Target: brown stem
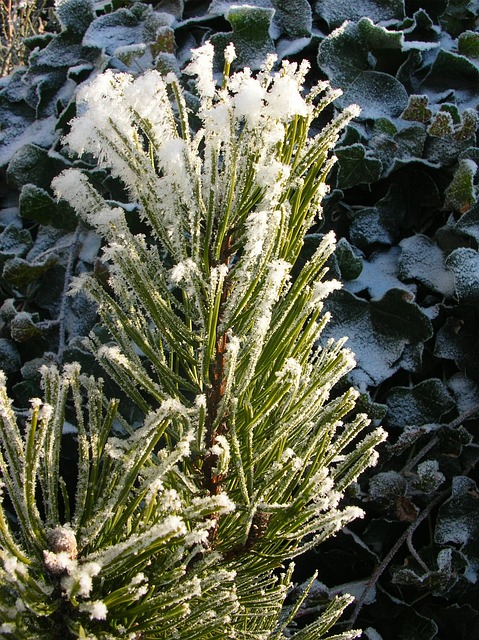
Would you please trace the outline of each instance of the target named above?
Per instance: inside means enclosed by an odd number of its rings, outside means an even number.
[[[216,472],[218,457],[211,453],[211,448],[216,444],[218,436],[228,432],[228,417],[226,412],[218,422],[218,409],[226,391],[226,363],[227,335],[223,334],[217,337],[215,360],[211,363],[209,371],[210,385],[206,393],[206,401],[207,413],[205,429],[207,453],[203,461],[202,473],[204,486],[212,496],[221,494],[221,487],[225,476]],[[221,296],[217,327],[219,326],[222,316],[222,311],[230,293],[230,284],[226,278]],[[225,237],[220,256],[220,264],[226,264],[229,258],[231,243],[231,235]],[[217,538],[217,524],[210,532],[210,544]]]

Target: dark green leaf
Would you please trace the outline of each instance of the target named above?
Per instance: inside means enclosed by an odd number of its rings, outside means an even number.
[[[354,216],[351,223],[350,233],[352,242],[361,249],[376,243],[386,244],[391,245],[398,238],[402,229],[405,212],[406,199],[409,194],[393,183],[385,197],[378,201],[375,207],[368,207],[358,211]]]
[[[407,343],[415,343],[429,339],[433,335],[433,331],[431,323],[429,319],[418,305],[412,301],[412,297],[410,293],[401,289],[391,289],[380,299],[371,302],[371,316],[373,324],[377,329],[397,338],[403,340]]]
[[[20,195],[19,204],[21,216],[35,221],[43,225],[50,225],[56,228],[63,229],[70,231],[74,230],[78,223],[77,217],[73,209],[64,200],[56,201],[43,189],[32,184],[23,185]]]
[[[378,180],[381,174],[382,168],[382,164],[380,160],[370,155],[364,145],[358,143],[350,146],[336,149],[336,155],[338,159],[339,168],[337,182],[338,188],[343,189],[360,184],[374,182]]]
[[[476,189],[474,183],[474,178],[477,172],[477,166],[475,162],[469,159],[461,159],[450,184],[445,191],[445,199],[444,208],[461,213],[465,213],[470,210],[472,206],[476,201]]]
[[[434,355],[437,357],[455,361],[458,367],[475,380],[479,381],[479,335],[477,330],[478,320],[474,315],[470,316],[462,317],[452,317],[448,318],[445,324],[437,331]]]
[[[458,49],[460,54],[472,59],[479,59],[479,33],[472,31],[465,31],[459,35],[458,42]]]
[[[21,257],[25,255],[33,244],[31,236],[28,230],[24,229],[19,230],[14,224],[10,224],[4,229],[0,235],[0,251],[4,259],[8,257]]]
[[[30,183],[34,184],[42,188],[48,188],[54,176],[58,174],[65,167],[67,163],[58,156],[54,157],[50,156],[47,149],[32,143],[27,143],[15,152],[8,165],[7,170],[7,180],[13,186],[19,189],[23,186]]]
[[[476,542],[479,536],[479,494],[473,479],[463,476],[453,477],[451,496],[440,508],[437,519],[434,537],[438,544],[451,544],[459,545],[462,551],[466,556],[475,570],[479,569],[479,556],[477,556],[477,549]]]
[[[479,203],[476,203],[471,209],[460,218],[455,227],[459,231],[475,239],[479,245]]]
[[[422,234],[417,234],[401,241],[400,244],[402,251],[399,265],[399,269],[401,277],[407,279],[414,279],[436,292],[446,296],[451,296],[454,292],[454,276],[452,272],[446,268],[444,254],[434,241]]]
[[[352,247],[345,238],[340,238],[336,246],[335,255],[341,274],[342,279],[347,280],[353,280],[359,276],[363,267],[363,260]]]
[[[442,416],[454,407],[454,402],[444,383],[438,379],[428,379],[411,388],[407,387],[395,387],[388,393],[386,401],[388,407],[387,424],[394,427],[403,427],[411,425],[421,425],[438,422]]]
[[[0,338],[0,368],[7,374],[17,372],[21,365],[21,360],[16,345],[12,340],[5,338]]]
[[[34,339],[40,338],[44,332],[37,326],[34,318],[31,313],[23,311],[17,313],[10,323],[10,330],[12,338],[17,342],[25,342]]]
[[[79,35],[83,35],[92,21],[95,17],[93,0],[69,0],[55,3],[55,11],[58,18],[63,29]]]
[[[479,102],[479,69],[475,64],[463,56],[441,49],[438,54],[428,74],[421,85],[421,91],[425,90],[436,96],[436,100],[443,101],[441,98],[444,94],[453,90],[458,104],[466,105],[475,108]]]
[[[316,10],[319,14],[328,24],[332,28],[338,27],[346,20],[356,21],[363,17],[367,17],[375,22],[393,20],[402,20],[404,17],[404,4],[403,0],[364,0],[360,3],[353,3],[348,0],[318,0],[316,3]]]
[[[272,8],[245,6],[233,6],[226,12],[225,17],[232,26],[232,33],[217,33],[212,35],[211,40],[215,47],[218,57],[220,66],[222,66],[222,53],[228,43],[233,42],[236,50],[237,58],[234,63],[236,68],[247,66],[256,71],[264,63],[267,56],[275,51],[274,44],[270,36],[270,30],[274,12]]]
[[[54,254],[50,254],[43,261],[32,264],[21,258],[16,257],[8,260],[5,264],[2,275],[2,277],[16,287],[22,288],[38,279],[44,273],[50,269],[58,262],[58,256]]]
[[[479,305],[479,253],[473,249],[465,248],[458,248],[449,255],[446,261],[446,265],[454,272],[456,295],[460,303]]]
[[[453,36],[457,36],[465,30],[474,28],[479,9],[479,3],[475,0],[449,0],[446,10],[440,17],[441,25]]]
[[[312,12],[310,4],[307,0],[271,0],[271,4],[275,10],[273,21],[280,33],[284,33],[290,38],[301,38],[311,36],[312,24]]]
[[[410,300],[410,293],[395,289],[390,291],[381,299],[368,302],[344,290],[335,292],[327,299],[325,307],[332,313],[332,319],[324,331],[324,337],[332,337],[337,339],[343,336],[349,336],[347,345],[355,354],[358,367],[351,376],[357,383],[378,384],[392,375],[399,367],[398,362],[406,345],[428,339],[432,334],[431,322],[418,306]]]
[[[369,51],[375,47],[388,47],[394,51],[399,45],[398,33],[374,26],[368,18],[364,18],[358,23],[347,22],[342,29],[335,32],[321,42],[318,55],[318,65],[328,77],[333,86],[341,88],[344,93],[337,101],[338,106],[343,107],[353,103],[359,104],[362,110],[360,119],[387,117],[398,117],[407,106],[408,96],[402,84],[392,76],[386,73],[373,69]]]
[[[427,95],[410,95],[408,101],[408,105],[400,117],[405,120],[415,121],[423,123],[427,123],[430,119],[432,115],[432,111],[428,107],[429,100]]]

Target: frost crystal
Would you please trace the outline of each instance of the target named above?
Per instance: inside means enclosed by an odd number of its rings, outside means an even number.
[[[90,603],[84,603],[79,606],[81,611],[85,611],[89,613],[91,619],[105,620],[107,616],[107,608],[104,602],[100,600],[95,601]]]

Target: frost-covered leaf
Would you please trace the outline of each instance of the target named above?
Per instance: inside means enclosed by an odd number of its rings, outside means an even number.
[[[247,66],[253,70],[258,70],[265,61],[267,56],[275,51],[274,43],[270,35],[271,25],[274,13],[274,9],[268,7],[241,5],[233,5],[225,12],[225,17],[232,26],[232,32],[223,32],[212,34],[211,39],[220,60],[220,66],[222,66],[221,57],[225,48],[230,42],[234,44],[237,56],[233,64],[237,69]]]
[[[449,317],[446,322],[437,332],[434,350],[434,355],[437,357],[455,361],[457,365],[461,370],[465,370],[469,376],[479,382],[479,337],[477,329],[477,318],[473,315],[467,314],[465,318],[459,317]]]
[[[476,411],[479,406],[479,386],[473,381],[463,372],[458,372],[448,379],[447,384],[454,396],[459,414],[468,414],[472,411]]]
[[[318,64],[322,71],[326,73],[332,85],[341,88],[344,93],[336,102],[341,108],[355,102],[362,108],[360,119],[376,119],[382,117],[397,117],[406,109],[408,98],[407,93],[403,85],[391,75],[375,70],[372,64],[370,50],[377,44],[378,33],[368,18],[363,18],[359,23],[347,22],[322,41],[318,53]],[[397,32],[392,32],[382,29],[382,46],[390,47],[394,49],[398,48]]]
[[[459,35],[458,42],[458,50],[460,54],[472,59],[479,59],[479,33],[472,31],[465,31]]]
[[[446,8],[440,16],[441,25],[453,36],[457,36],[465,30],[474,28],[479,10],[479,3],[475,0],[449,0]]]
[[[83,35],[94,18],[95,14],[93,0],[55,0],[55,13],[63,29],[72,32],[76,34]]]
[[[22,187],[19,200],[19,207],[21,216],[35,221],[43,225],[50,225],[56,228],[64,229],[68,231],[74,230],[78,224],[77,217],[73,209],[64,201],[56,201],[43,189],[32,184],[27,184]]]
[[[84,47],[80,44],[72,40],[69,34],[62,32],[55,37],[44,49],[34,51],[30,56],[29,61],[31,70],[45,71],[45,68],[59,69],[64,68],[75,67],[82,63],[88,63],[91,65],[101,52],[99,48]]]
[[[476,250],[468,248],[458,248],[449,255],[446,261],[446,266],[453,271],[455,279],[455,288],[457,297],[460,303],[479,305],[479,254]]]
[[[131,9],[122,8],[113,13],[104,15],[97,18],[91,23],[84,36],[82,43],[84,46],[93,47],[100,49],[110,56],[114,56],[116,51],[125,47],[131,46],[135,46],[144,42],[144,24]],[[145,50],[144,56],[135,62],[141,65],[141,68],[147,68],[152,66],[152,58],[149,50]],[[138,71],[137,65],[135,70]]]
[[[7,374],[17,372],[21,365],[20,355],[14,341],[6,338],[0,338],[0,369],[4,371]]]
[[[339,26],[346,20],[356,21],[363,17],[368,17],[374,22],[379,22],[393,20],[402,20],[404,17],[404,0],[363,0],[357,3],[353,3],[349,0],[318,0],[316,3],[316,10],[319,14],[328,24],[331,28],[335,28]]]
[[[414,293],[416,288],[414,285],[402,283],[398,278],[398,266],[401,253],[399,247],[394,246],[389,249],[375,251],[368,260],[363,261],[363,267],[361,273],[355,280],[345,283],[345,288],[353,293],[358,293],[362,291],[367,290],[370,296],[374,298],[380,298],[391,289],[402,289]]]
[[[461,159],[451,182],[445,191],[445,197],[444,208],[463,213],[467,212],[476,201],[476,189],[474,183],[474,178],[477,172],[477,164],[473,161],[469,159]]]
[[[44,330],[38,327],[37,324],[39,318],[28,312],[20,310],[10,322],[10,327],[11,337],[17,342],[22,343],[34,339],[38,339],[42,337]]]
[[[438,102],[443,101],[444,95],[448,93],[454,96],[455,102],[459,105],[475,108],[479,102],[479,68],[472,62],[463,56],[452,52],[441,49],[433,63],[429,72],[420,86],[422,92],[427,91],[432,99]]]
[[[473,569],[479,569],[479,558],[477,541],[479,536],[479,493],[475,482],[470,478],[463,476],[457,476],[453,479],[451,496],[441,507],[438,514],[434,536],[437,544],[450,544],[459,545],[461,550],[470,562]]]
[[[359,277],[363,267],[363,260],[358,251],[353,248],[345,238],[340,238],[337,243],[334,255],[338,264],[342,279],[347,280],[353,280]]]
[[[270,36],[275,39],[284,33],[288,38],[295,39],[311,36],[312,24],[312,12],[310,4],[307,0],[254,0],[242,3],[235,0],[213,0],[208,9],[208,14],[223,15],[228,19],[228,14],[232,6],[241,6],[253,8],[273,9],[274,11],[270,28]]]
[[[278,27],[281,33],[285,34],[292,39],[302,38],[311,36],[312,24],[312,12],[310,3],[306,0],[271,0],[275,13],[273,21]]]
[[[183,16],[184,6],[184,0],[161,0],[154,5],[158,11],[170,13],[174,16],[179,19]]]
[[[8,259],[3,268],[2,277],[16,287],[24,287],[38,279],[44,273],[50,269],[58,260],[58,256],[54,254],[50,254],[42,261],[33,264],[19,257]]]
[[[402,278],[407,279],[414,279],[436,292],[448,297],[454,294],[454,276],[452,272],[446,268],[445,257],[442,251],[433,240],[426,236],[421,234],[417,234],[404,239],[399,243],[402,250],[399,265],[399,271]]]
[[[77,295],[68,297],[67,303],[65,321],[65,326],[69,340],[78,336],[82,337],[89,334],[98,318],[97,307],[96,303],[87,297],[83,292],[79,292]]]
[[[51,181],[54,176],[65,167],[67,163],[58,156],[53,157],[49,155],[48,150],[32,143],[28,143],[16,151],[9,163],[7,170],[7,179],[10,184],[20,189],[24,185],[31,183],[43,188],[49,187]]]
[[[376,502],[383,507],[391,507],[396,503],[398,498],[406,494],[407,484],[406,479],[399,473],[393,470],[385,472],[381,472],[374,475],[369,482],[369,495],[370,499]]]
[[[15,257],[24,257],[33,244],[31,235],[29,231],[25,229],[18,229],[16,225],[12,223],[3,230],[0,235],[0,252],[3,258]]]
[[[411,121],[415,121],[423,123],[427,123],[430,119],[432,115],[432,111],[428,108],[429,100],[427,95],[409,95],[407,107],[401,115],[402,119]]]
[[[341,189],[345,189],[359,184],[375,182],[379,179],[382,169],[382,164],[380,160],[372,155],[364,145],[358,143],[345,147],[337,148],[335,152],[338,159],[338,171],[337,186]]]
[[[363,208],[354,213],[350,228],[350,235],[353,243],[362,249],[376,243],[391,245],[398,238],[403,227],[405,215],[407,211],[407,201],[405,201],[406,194],[398,186],[393,184],[384,198],[377,201],[376,206]]]
[[[438,422],[442,416],[454,407],[454,402],[444,383],[438,379],[428,379],[411,388],[407,387],[395,387],[388,393],[386,401],[388,407],[387,422],[389,426],[402,427],[413,425],[423,425]]]
[[[479,203],[475,203],[465,214],[461,216],[455,227],[460,232],[475,239],[479,246]]]
[[[426,340],[432,335],[432,326],[430,321],[417,304],[411,301],[411,294],[397,289],[388,291],[381,299],[368,302],[344,290],[335,292],[327,299],[325,307],[332,313],[332,319],[322,335],[336,339],[340,336],[349,336],[347,345],[355,353],[357,368],[350,376],[361,387],[378,384],[391,376],[399,367],[398,363],[406,345]]]
[[[412,123],[394,131],[387,132],[382,130],[381,124],[385,121],[395,128],[391,121],[384,119],[380,119],[375,122],[374,133],[370,140],[370,145],[383,163],[383,172],[382,177],[386,176],[410,162],[422,162],[424,148],[427,137],[425,126],[420,123]]]

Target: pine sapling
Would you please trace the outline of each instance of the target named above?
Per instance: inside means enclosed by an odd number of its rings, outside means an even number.
[[[346,595],[334,601],[315,622],[299,630],[294,618],[306,595],[285,606],[292,580],[292,559],[319,544],[362,513],[342,502],[345,490],[376,457],[375,446],[385,437],[381,429],[367,429],[368,418],[354,412],[357,392],[332,393],[333,387],[355,364],[343,341],[321,344],[321,332],[328,318],[322,311],[323,300],[339,283],[324,280],[335,239],[329,233],[305,265],[297,269],[305,235],[320,211],[327,174],[335,159],[329,153],[343,127],[358,111],[353,106],[315,135],[310,135],[311,123],[338,94],[323,82],[304,95],[303,87],[307,66],[285,63],[274,73],[272,57],[255,78],[248,69],[230,75],[235,49],[227,46],[221,87],[213,76],[213,47],[208,43],[194,52],[185,73],[196,77],[195,95],[185,93],[177,77],[149,71],[137,77],[106,71],[78,93],[79,112],[65,141],[73,153],[92,155],[125,184],[130,203],[105,201],[77,162],[54,180],[54,187],[105,240],[103,259],[109,274],[107,285],[91,275],[80,275],[70,293],[82,289],[96,301],[108,339],[92,334],[88,342],[107,372],[142,416],[141,424],[130,424],[116,401],[107,399],[101,381],[81,374],[78,364],[43,369],[44,400],[33,399],[29,418],[21,424],[2,385],[0,467],[7,499],[0,514],[0,632],[7,638],[241,639],[323,639],[350,600]],[[65,421],[76,425],[78,450],[74,491],[60,475],[62,432]],[[187,102],[197,104],[194,130]],[[131,232],[133,218],[143,226],[144,234]],[[357,637],[355,631],[334,635],[335,640]]]

